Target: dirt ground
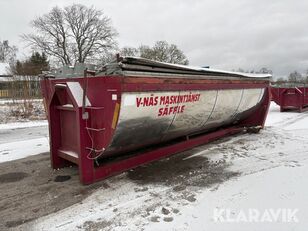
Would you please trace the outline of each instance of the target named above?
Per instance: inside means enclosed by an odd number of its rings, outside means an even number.
[[[50,163],[49,153],[46,153],[14,161],[6,162],[0,164],[0,190],[1,194],[0,203],[0,230],[6,230],[20,225],[45,215],[58,211],[81,201],[91,193],[95,189],[105,184],[102,182],[88,186],[84,186],[79,183],[78,173],[76,167],[66,168],[59,170],[51,170]]]
[[[147,185],[154,184],[171,186],[174,192],[189,203],[196,200],[194,194],[185,189],[191,186],[206,187],[223,182],[240,174],[237,172],[231,172],[226,169],[228,164],[224,161],[214,162],[210,162],[206,157],[198,156],[194,156],[184,161],[181,161],[197,151],[196,149],[180,153],[169,158],[163,159],[116,176],[109,178],[107,183],[103,181],[88,186],[84,186],[79,183],[78,172],[76,167],[66,168],[58,170],[51,170],[50,165],[49,153],[46,153],[26,158],[0,164],[0,189],[1,193],[0,204],[0,230],[19,230],[18,225],[24,227],[25,223],[32,221],[38,218],[63,209],[77,203],[82,203],[82,200],[90,195],[98,188],[112,190],[109,185],[124,180],[132,181],[140,186],[136,190],[147,190]],[[94,223],[84,224],[84,229],[89,230],[99,230],[102,226]],[[210,144],[209,146],[213,145],[217,142],[224,142],[221,140]]]

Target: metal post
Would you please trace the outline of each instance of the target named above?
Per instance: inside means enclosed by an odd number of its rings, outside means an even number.
[[[86,97],[87,89],[88,82],[87,79],[87,74],[88,70],[87,67],[84,71],[84,78],[83,91],[82,106],[82,119],[88,119],[88,113],[85,112]]]

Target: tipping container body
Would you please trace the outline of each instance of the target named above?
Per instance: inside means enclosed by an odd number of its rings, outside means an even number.
[[[46,78],[41,81],[42,91],[48,114],[51,149],[51,159],[53,168],[63,167],[74,163],[79,166],[81,182],[87,184],[125,170],[198,145],[206,141],[238,131],[246,127],[263,127],[270,102],[269,83],[267,76],[260,78],[242,76],[238,74],[210,71],[205,70],[206,75],[196,75],[191,69],[187,75],[181,68],[182,74],[158,72],[126,72],[122,75],[105,73],[94,77],[64,78],[58,78],[54,79]]]
[[[299,86],[291,87],[285,86],[287,87],[271,87],[271,96],[273,101],[280,106],[280,110],[281,112],[289,110],[297,110],[301,112],[308,109],[308,87],[304,86]]]

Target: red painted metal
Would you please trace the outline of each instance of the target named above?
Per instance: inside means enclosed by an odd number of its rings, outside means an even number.
[[[89,184],[107,177],[150,162],[211,141],[222,137],[243,131],[248,127],[253,127],[258,126],[263,127],[270,103],[270,92],[268,82],[254,81],[199,80],[195,81],[189,80],[165,78],[141,78],[114,76],[102,76],[102,77],[87,78],[87,96],[92,104],[91,106],[85,106],[84,110],[91,115],[88,120],[83,119],[82,107],[78,103],[73,94],[66,85],[70,82],[79,82],[81,86],[85,86],[84,82],[84,78],[60,79],[43,79],[41,83],[42,93],[47,106],[50,135],[50,143],[51,149],[50,154],[52,167],[55,169],[67,166],[73,163],[79,165],[80,181],[84,184]],[[227,127],[212,132],[191,137],[187,136],[178,142],[174,142],[165,144],[150,150],[145,150],[139,154],[129,155],[106,160],[102,159],[98,167],[93,159],[89,158],[89,149],[92,141],[88,133],[91,132],[93,141],[98,141],[99,146],[94,147],[98,150],[110,143],[114,133],[112,126],[113,120],[117,119],[114,114],[117,104],[121,104],[121,95],[123,92],[140,91],[192,90],[197,89],[201,90],[226,89],[261,88],[265,88],[266,92],[257,110],[244,120],[239,122],[236,126]],[[116,91],[118,96],[116,100],[111,100],[111,95]]]
[[[272,100],[280,106],[280,110],[281,112],[289,110],[296,110],[300,112],[301,112],[308,109],[308,87],[271,87],[271,94]]]
[[[223,137],[241,132],[244,130],[244,127],[231,127],[224,129],[220,130],[194,138],[190,139],[174,144],[167,145],[156,149],[151,151],[148,151],[138,155],[129,157],[118,161],[105,164],[98,168],[94,168],[94,179],[102,179],[116,174],[136,167],[154,161],[188,149],[210,142]]]

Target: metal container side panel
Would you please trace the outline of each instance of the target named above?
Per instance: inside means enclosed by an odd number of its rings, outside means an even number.
[[[131,149],[165,141],[173,138],[211,129],[230,124],[239,120],[245,116],[244,112],[251,109],[256,106],[261,99],[264,93],[264,89],[246,89],[191,91],[142,92],[135,92],[123,93],[121,99],[121,104],[118,122],[114,135],[107,151],[111,152]],[[191,95],[195,97],[193,102],[179,101],[173,100],[177,97]],[[167,96],[169,100],[165,100]]]
[[[179,91],[171,91],[169,92],[135,92],[123,93],[121,97],[121,104],[118,122],[111,144],[109,146],[108,151],[120,150],[124,148],[129,150],[129,147],[142,146],[160,141],[163,133],[170,125],[174,117],[173,113],[163,116],[160,115],[160,109],[162,107],[160,99],[166,96],[175,95],[179,95]]]
[[[257,110],[258,106],[264,98],[266,92],[264,88],[260,88],[256,89],[244,89],[243,92],[243,96],[240,104],[237,110],[236,115],[236,121],[244,120]]]
[[[238,108],[238,112],[236,113],[241,113],[246,111],[252,108],[258,104],[261,100],[264,94],[264,89],[244,89],[243,91],[243,95],[242,100]]]
[[[167,140],[171,139],[180,135],[187,134],[195,132],[202,130],[202,126],[204,123],[211,115],[217,99],[217,90],[213,90],[203,91],[198,90],[196,91],[180,91],[180,95],[184,96],[190,94],[199,96],[197,101],[191,102],[183,102],[176,105],[180,107],[184,106],[184,113],[176,113],[172,122],[168,128],[164,133],[162,140]]]
[[[233,89],[231,90],[218,90],[217,99],[213,110],[208,120],[203,123],[202,129],[206,130],[218,127],[219,126],[223,126],[237,120],[237,111],[242,99],[243,94],[243,90],[241,89]]]

